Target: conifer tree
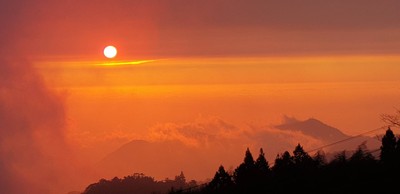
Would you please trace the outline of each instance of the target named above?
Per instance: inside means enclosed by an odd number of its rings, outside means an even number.
[[[295,164],[298,165],[303,164],[310,163],[312,160],[311,156],[306,152],[305,152],[303,148],[299,143],[295,148],[293,152],[293,159]]]
[[[352,162],[361,162],[374,161],[374,159],[373,155],[369,152],[368,151],[364,142],[363,144],[359,145],[357,149],[352,155],[349,159],[351,163]]]
[[[380,148],[381,151],[380,156],[381,162],[388,164],[393,164],[395,161],[395,153],[396,147],[397,141],[396,143],[396,138],[393,132],[389,127],[382,139],[382,145]]]
[[[210,189],[217,190],[226,189],[232,187],[233,183],[232,178],[225,170],[223,166],[221,165],[209,185],[212,188]]]
[[[249,148],[247,148],[245,155],[244,162],[241,164],[235,169],[233,179],[234,177],[234,181],[237,185],[241,187],[241,186],[246,187],[252,184],[254,178],[256,168],[255,167],[255,162]]]
[[[244,163],[244,165],[248,168],[253,168],[254,166],[255,161],[254,160],[252,155],[248,147],[245,154]]]
[[[338,165],[342,165],[346,164],[348,159],[346,153],[346,151],[344,150],[340,152],[335,155],[333,160],[329,163],[331,164]]]
[[[400,137],[398,138],[397,139],[395,150],[395,160],[397,164],[400,163]]]
[[[177,188],[181,188],[179,189],[183,188],[186,183],[186,179],[184,174],[182,170],[180,174],[181,175],[175,176],[175,179],[174,180],[177,186]]]
[[[319,151],[314,155],[313,159],[314,163],[317,168],[320,168],[326,165],[327,163],[326,157],[324,152],[323,151]]]
[[[293,158],[288,151],[286,151],[281,155],[277,155],[276,160],[275,158],[275,163],[273,167],[273,171],[277,174],[283,174],[290,171],[294,165]]]
[[[270,170],[270,168],[268,162],[265,157],[265,155],[262,148],[260,148],[260,152],[259,156],[256,161],[255,164],[256,168],[262,173],[265,174],[269,172]]]

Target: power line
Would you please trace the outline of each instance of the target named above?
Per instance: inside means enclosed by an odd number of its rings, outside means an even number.
[[[334,142],[324,145],[320,147],[316,148],[306,151],[306,153],[310,153],[321,150],[321,149],[332,146],[338,144],[355,139],[361,137],[366,134],[377,131],[384,129],[386,128],[384,127],[380,127],[378,128],[361,133],[355,136],[350,136],[352,137],[347,138]],[[381,149],[375,149],[377,150],[370,151],[370,153],[374,153],[380,150]],[[274,165],[274,162],[271,162],[270,165]]]
[[[381,127],[368,131],[364,132],[355,136],[352,136],[348,138],[344,139],[328,144],[322,146],[317,148],[306,151],[307,153],[311,153],[322,149],[328,147],[338,144],[355,139],[360,137],[364,135],[372,132],[381,130],[385,128],[386,127]]]

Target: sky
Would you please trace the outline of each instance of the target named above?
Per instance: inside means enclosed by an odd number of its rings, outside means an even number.
[[[10,176],[9,180],[1,179],[10,194],[24,192],[19,184],[30,185],[39,193],[57,193],[77,190],[102,177],[88,168],[130,140],[162,141],[166,139],[154,134],[155,130],[174,137],[186,137],[181,130],[165,130],[172,126],[209,126],[209,120],[227,123],[240,131],[262,130],[281,123],[285,115],[303,120],[315,118],[339,129],[350,136],[383,126],[379,115],[394,112],[400,105],[400,54],[400,2],[395,0],[350,0],[346,1],[294,0],[201,0],[99,0],[95,2],[71,0],[58,1],[0,0],[0,124],[0,171]],[[103,49],[108,45],[113,45],[119,50],[116,58],[108,59],[103,56]],[[272,158],[280,151],[288,148],[276,142],[268,157]],[[174,173],[162,171],[155,177],[164,177]],[[74,178],[54,179],[61,174]],[[218,161],[236,161],[228,156]],[[193,146],[192,141],[184,140],[185,145]],[[195,174],[188,177],[205,178]],[[239,141],[244,148],[249,144]],[[288,144],[295,145],[297,138]],[[311,146],[318,146],[318,139]],[[211,177],[215,169],[209,169]],[[217,133],[223,137],[227,133]],[[37,172],[47,172],[39,176]]]

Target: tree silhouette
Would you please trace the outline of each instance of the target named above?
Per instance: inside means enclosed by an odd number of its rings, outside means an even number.
[[[349,162],[363,163],[366,162],[374,162],[375,160],[375,159],[372,154],[368,151],[366,147],[365,142],[360,145],[359,145],[357,149],[352,155],[349,159]]]
[[[184,174],[182,170],[180,174],[181,175],[175,176],[175,182],[184,184],[185,182],[186,184],[186,179]]]
[[[318,151],[314,156],[313,158],[314,164],[315,167],[320,168],[324,167],[327,163],[327,160],[324,152],[322,151]]]
[[[232,188],[234,183],[233,183],[231,175],[228,174],[225,170],[223,166],[221,165],[212,180],[208,185],[209,189],[215,192],[216,193],[230,193],[231,189]]]
[[[166,193],[169,191],[180,191],[191,186],[187,183],[182,181],[185,181],[185,179],[182,171],[180,175],[176,176],[175,180],[156,181],[153,177],[146,176],[141,173],[134,173],[133,175],[127,176],[121,179],[116,177],[111,180],[102,179],[97,183],[92,184],[87,187],[83,193],[84,194],[108,194],[112,193],[125,194],[139,193],[144,194],[151,194]]]
[[[242,177],[244,176],[250,171],[252,171],[255,167],[255,162],[251,153],[249,149],[248,147],[245,153],[244,163],[243,161],[243,163],[239,165],[239,167],[235,169],[234,176],[235,182],[241,181],[239,180],[246,177]]]
[[[312,159],[310,155],[306,152],[305,152],[303,148],[299,143],[295,148],[293,152],[293,160],[296,166],[301,167],[307,166],[312,164]]]
[[[254,189],[254,185],[256,181],[257,177],[256,176],[256,171],[255,162],[249,148],[246,149],[245,155],[244,162],[241,164],[235,169],[233,178],[236,185],[240,191],[245,192],[250,192],[250,190]]]
[[[388,126],[391,126],[400,127],[400,109],[396,109],[396,113],[394,114],[382,114],[381,116],[381,120],[388,124],[390,125]]]
[[[372,173],[373,169],[375,169],[377,163],[375,159],[372,154],[368,151],[364,141],[364,143],[360,145],[359,145],[357,149],[351,156],[348,161],[348,168],[350,169],[346,169],[350,172],[352,172],[355,177],[361,174],[367,175],[368,173]],[[365,169],[369,169],[370,170],[365,170]]]
[[[380,148],[381,151],[380,156],[381,162],[387,164],[391,165],[394,163],[396,156],[395,149],[396,151],[396,147],[397,141],[396,143],[396,138],[393,132],[389,127],[382,139],[382,145]]]
[[[344,164],[343,165],[347,163],[347,158],[346,151],[343,151],[339,153],[334,156],[334,160],[330,163]]]
[[[270,172],[270,168],[268,162],[265,157],[265,155],[262,148],[260,148],[260,153],[255,163],[255,166],[262,174],[266,174]]]
[[[273,166],[273,170],[274,172],[279,174],[281,173],[283,174],[291,170],[292,170],[293,166],[294,166],[294,162],[292,157],[288,151],[286,151],[281,155],[277,155],[276,159],[275,160],[275,165]]]
[[[245,153],[244,164],[248,169],[249,167],[249,169],[254,167],[254,164],[255,162],[251,153],[249,149],[248,147]]]
[[[397,163],[400,162],[400,137],[398,137],[397,140],[395,150],[395,159]]]
[[[255,170],[254,175],[253,175],[255,180],[253,185],[258,188],[258,192],[259,191],[262,193],[268,193],[268,192],[270,189],[269,185],[270,187],[271,170],[269,166],[268,162],[265,157],[265,154],[262,148],[260,148],[260,152],[258,157],[256,161],[255,162]]]

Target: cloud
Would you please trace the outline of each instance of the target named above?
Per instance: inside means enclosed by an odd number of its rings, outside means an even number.
[[[259,148],[263,148],[266,152],[269,160],[273,160],[277,153],[281,153],[286,150],[291,151],[299,142],[307,149],[318,147],[324,144],[323,141],[297,131],[290,131],[280,130],[273,127],[250,126],[246,127],[238,127],[220,118],[210,117],[208,118],[200,118],[193,122],[183,123],[171,123],[159,124],[151,128],[149,134],[149,140],[154,142],[167,141],[179,141],[188,146],[211,151],[232,152],[239,152],[243,151],[249,146],[255,153],[256,155]],[[227,159],[227,161],[232,161],[232,159]]]
[[[186,145],[190,146],[206,148],[216,144],[222,140],[236,139],[241,132],[240,129],[231,124],[228,123],[219,118],[211,117],[213,118],[199,118],[193,122],[179,124],[177,123],[171,123],[159,124],[154,126],[149,129],[149,139],[152,141],[159,141],[176,140],[186,144]]]
[[[72,176],[74,160],[65,141],[64,131],[65,125],[65,113],[63,99],[46,88],[43,82],[29,62],[20,58],[13,57],[7,58],[4,57],[0,59],[0,172],[1,176],[0,185],[2,192],[11,194],[18,193],[39,193],[43,194],[50,193],[56,193],[67,188],[71,182],[65,181]]]

